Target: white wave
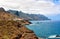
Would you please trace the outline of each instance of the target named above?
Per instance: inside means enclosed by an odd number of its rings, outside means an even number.
[[[60,38],[60,35],[52,35],[47,38]]]
[[[52,35],[47,38],[56,38],[56,35]]]

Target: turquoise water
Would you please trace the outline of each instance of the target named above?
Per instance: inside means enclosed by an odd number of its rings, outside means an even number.
[[[60,35],[60,21],[32,21],[31,20],[32,24],[25,26],[31,30],[33,30],[35,34],[39,37],[42,37],[47,38],[52,35]]]

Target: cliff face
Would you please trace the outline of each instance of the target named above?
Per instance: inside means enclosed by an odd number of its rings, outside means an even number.
[[[26,20],[22,20],[24,19],[19,18],[16,16],[2,10],[1,12],[0,10],[0,39],[38,39],[34,33],[34,32],[25,27],[25,24],[29,24],[30,23]],[[18,21],[18,19],[19,19],[19,20]]]
[[[15,18],[19,18],[18,17],[7,12],[2,8],[0,8],[0,20],[10,20],[11,18],[11,20]]]
[[[14,14],[21,18],[23,18],[27,20],[27,19],[30,20],[51,20],[49,18],[43,15],[39,14],[27,14],[21,11],[12,10],[8,10],[8,12],[11,12],[9,13]]]
[[[28,29],[23,25],[19,22],[17,21],[9,20],[11,21],[7,20],[9,21],[6,20],[6,21],[1,20],[3,21],[0,21],[0,39],[38,39],[34,33],[34,32]]]
[[[4,8],[1,7],[0,10],[0,12],[5,12]]]

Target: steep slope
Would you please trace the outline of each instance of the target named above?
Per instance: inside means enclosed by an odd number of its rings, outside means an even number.
[[[20,17],[21,18],[23,18],[29,20],[49,20],[49,18],[43,15],[39,14],[27,14],[21,11],[12,10],[8,10],[8,12],[11,12],[9,13],[14,14]]]
[[[0,10],[0,12],[5,12],[4,8],[1,7]]]
[[[49,18],[43,15],[39,14],[26,14],[30,17],[34,19],[31,20],[51,20]]]
[[[38,39],[34,33],[34,32],[28,29],[23,25],[19,22],[11,20],[7,20],[9,21],[0,21],[0,39]]]
[[[11,10],[6,11],[9,12],[12,14],[16,15],[21,18],[27,19],[28,20],[33,19],[21,11]]]
[[[15,15],[11,14],[7,12],[2,8],[0,8],[0,20],[10,20],[11,18],[11,20],[15,18],[19,18]]]
[[[34,32],[25,27],[26,24],[29,24],[29,22],[20,18],[19,18],[16,16],[9,13],[5,11],[3,11],[3,8],[0,8],[1,9],[0,12],[0,16],[1,14],[0,19],[0,39],[38,39],[34,33]],[[16,21],[15,18],[18,18]],[[19,19],[21,20],[18,20]]]

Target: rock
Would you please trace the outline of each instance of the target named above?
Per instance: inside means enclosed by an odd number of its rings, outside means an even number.
[[[34,32],[25,27],[25,26],[18,24],[18,22],[16,21],[10,20],[12,21],[8,20],[10,21],[0,21],[0,22],[4,24],[0,26],[0,39],[2,38],[5,39],[5,38],[12,39],[38,39],[34,33]],[[19,25],[21,27],[16,26]]]
[[[38,39],[35,35],[34,33],[24,33],[21,38],[22,39]]]
[[[5,12],[4,8],[1,7],[0,10],[0,12]]]
[[[29,22],[22,19],[20,20],[13,20],[14,18],[18,18],[17,16],[7,13],[9,12],[4,12],[3,8],[0,8],[0,39],[38,39],[38,37],[34,34],[35,33],[24,26],[27,24],[29,24]],[[1,13],[1,11],[2,11],[2,12]],[[19,19],[20,19],[21,18],[19,18]]]

